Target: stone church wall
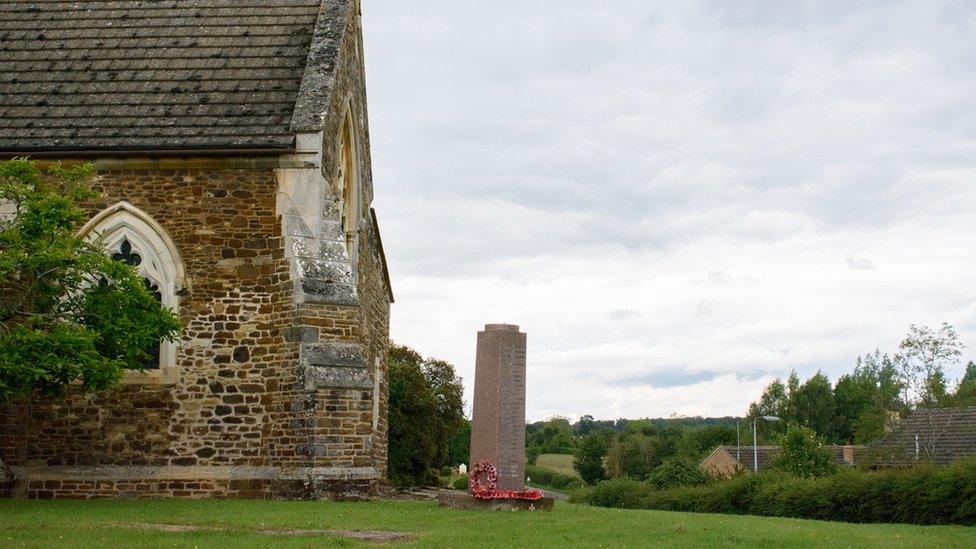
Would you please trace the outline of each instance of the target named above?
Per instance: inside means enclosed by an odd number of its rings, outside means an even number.
[[[63,399],[44,399],[0,411],[0,458],[20,476],[13,489],[15,496],[36,498],[69,497],[321,497],[372,492],[385,474],[385,417],[385,401],[374,409],[374,389],[309,389],[299,366],[299,345],[303,342],[366,342],[364,349],[372,365],[380,358],[377,374],[384,378],[389,300],[382,274],[377,237],[371,223],[364,227],[359,253],[363,307],[308,303],[298,308],[293,301],[293,283],[283,248],[282,230],[275,212],[275,173],[271,170],[153,170],[101,173],[95,185],[102,196],[87,208],[91,215],[123,199],[154,217],[174,240],[185,266],[186,278],[179,310],[186,329],[177,358],[177,383],[126,383],[112,391],[92,395],[71,389]]]
[[[387,357],[390,295],[378,227],[370,206],[373,192],[358,10],[349,10],[328,112],[320,138],[320,159],[199,159],[189,163],[178,159],[102,161],[95,186],[102,196],[87,208],[92,215],[122,200],[149,214],[171,236],[184,264],[186,277],[178,308],[186,330],[178,348],[175,382],[129,382],[114,390],[94,395],[71,389],[63,399],[45,399],[0,410],[0,458],[17,477],[11,488],[16,498],[167,497],[311,498],[357,496],[373,493],[385,483],[387,468]],[[296,267],[291,217],[281,206],[289,200],[282,193],[283,172],[302,170],[301,182],[319,180],[327,186],[335,169],[335,142],[347,105],[354,109],[359,153],[360,211],[355,302],[336,303],[303,293]],[[299,222],[314,256],[335,215],[326,189],[322,211],[315,223]]]
[[[5,435],[4,449],[8,465],[26,467],[30,480],[18,495],[46,497],[87,494],[86,480],[103,484],[95,494],[113,494],[113,477],[125,476],[144,483],[159,474],[186,478],[167,479],[175,488],[157,495],[181,495],[189,485],[204,491],[209,477],[225,471],[180,469],[196,467],[257,467],[270,465],[277,450],[275,434],[283,431],[291,413],[281,388],[295,384],[297,347],[282,336],[292,311],[289,265],[284,259],[280,223],[274,212],[275,177],[272,170],[144,170],[101,173],[94,184],[101,197],[86,208],[92,214],[123,200],[150,214],[174,240],[187,271],[179,309],[186,330],[177,357],[177,383],[126,383],[114,391],[94,395],[71,389],[63,399],[38,400],[6,414],[21,423],[20,436]],[[72,479],[72,468],[84,467],[79,476]],[[254,471],[240,470],[236,475],[250,477]]]

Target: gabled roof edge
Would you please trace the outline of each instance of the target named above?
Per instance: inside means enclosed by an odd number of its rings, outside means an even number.
[[[395,300],[385,251],[383,245],[375,208],[370,208],[371,218],[375,232],[377,241],[378,249],[381,261],[384,279],[387,288],[390,304],[395,303]]]
[[[291,122],[291,130],[297,133],[322,131],[324,124],[324,117],[335,82],[335,74],[341,42],[344,34],[349,10],[354,9],[355,3],[348,0],[322,0],[307,58],[304,71]]]

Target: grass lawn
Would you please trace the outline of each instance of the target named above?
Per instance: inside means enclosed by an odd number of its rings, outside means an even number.
[[[579,478],[573,466],[573,456],[560,454],[542,454],[537,457],[536,466],[558,473]]]
[[[373,535],[403,533],[409,539],[389,542],[394,546],[455,547],[544,547],[583,546],[587,547],[688,546],[774,546],[901,547],[976,547],[976,528],[896,525],[858,525],[786,519],[603,509],[557,502],[553,513],[451,511],[426,502],[381,502],[359,503],[224,501],[32,501],[0,500],[0,546],[63,547],[117,547],[137,545],[165,547],[259,547],[360,546],[371,542],[351,538],[357,530],[374,530]]]

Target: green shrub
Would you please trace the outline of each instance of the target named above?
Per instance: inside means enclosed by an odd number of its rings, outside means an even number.
[[[586,502],[595,505],[605,507],[638,509],[647,507],[647,500],[653,492],[652,488],[646,483],[623,477],[601,482],[586,493]]]
[[[453,471],[451,467],[446,466],[441,468],[439,472],[441,477],[448,477],[452,476],[454,472]]]
[[[463,476],[458,478],[453,481],[452,486],[455,490],[462,490],[466,491],[468,489],[469,481],[468,476]]]
[[[570,490],[582,487],[584,484],[582,480],[576,477],[559,473],[533,465],[526,465],[526,475],[533,483],[550,487],[559,490]]]
[[[648,476],[648,481],[654,488],[659,490],[681,486],[694,486],[709,483],[710,477],[695,462],[688,458],[676,456],[666,460]]]
[[[953,524],[976,525],[976,458],[944,467],[921,466],[912,469],[871,472],[848,470],[827,477],[805,478],[775,471],[754,475],[740,475],[726,481],[697,486],[684,486],[656,491],[650,484],[626,479],[616,479],[600,483],[592,489],[578,493],[574,501],[602,506],[732,514],[746,514],[865,523]]]
[[[790,425],[785,434],[780,437],[780,451],[775,459],[774,466],[778,469],[800,476],[807,477],[826,476],[835,472],[837,468],[832,454],[813,430],[799,425]]]

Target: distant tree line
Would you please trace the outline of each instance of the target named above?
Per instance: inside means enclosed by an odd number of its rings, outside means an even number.
[[[697,466],[702,458],[717,445],[736,443],[736,424],[734,418],[678,418],[597,420],[587,414],[574,424],[564,417],[555,417],[545,421],[528,424],[526,428],[526,453],[530,465],[541,454],[573,454],[574,468],[585,482],[592,484],[608,478],[627,477],[669,485],[675,482],[690,483],[705,482],[707,479]]]

